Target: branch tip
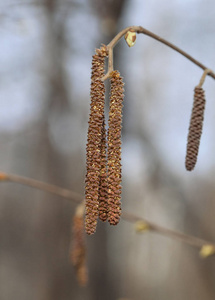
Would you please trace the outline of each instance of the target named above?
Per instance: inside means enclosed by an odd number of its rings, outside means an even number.
[[[124,29],[117,34],[111,41],[107,46],[107,49],[110,55],[111,51],[112,52],[114,47],[119,41],[122,37],[126,35],[130,32],[133,34],[136,33],[140,34],[144,34],[158,41],[171,48],[198,66],[202,69],[204,70],[209,69],[200,62],[178,47],[150,31],[146,29],[141,26],[131,26]],[[107,74],[101,79],[104,81],[110,77],[110,72],[114,69],[113,66],[113,58],[109,55],[108,68]],[[214,79],[215,79],[215,73],[211,70],[206,74]]]

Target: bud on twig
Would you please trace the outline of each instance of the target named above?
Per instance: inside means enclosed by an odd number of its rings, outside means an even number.
[[[125,40],[128,46],[131,47],[135,45],[136,41],[136,32],[132,31],[128,31],[125,35]]]

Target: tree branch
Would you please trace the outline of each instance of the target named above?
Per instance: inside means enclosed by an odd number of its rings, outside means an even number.
[[[114,47],[125,34],[129,31],[133,31],[139,34],[144,34],[162,43],[171,48],[182,55],[195,64],[204,70],[208,69],[207,67],[202,64],[202,63],[195,59],[184,51],[182,50],[178,47],[164,39],[159,36],[140,26],[131,26],[124,29],[117,34],[107,46],[107,49],[109,53],[108,70],[106,74],[103,78],[103,82],[104,81],[111,76],[110,75],[114,68],[113,67],[113,57],[112,52]],[[215,73],[211,70],[206,74],[214,79],[215,79]]]
[[[12,174],[0,173],[0,181],[7,181],[17,183],[28,186],[47,192],[54,194],[73,201],[73,202],[80,203],[83,199],[83,197],[79,194],[75,192],[59,187],[39,181],[25,177]]]
[[[176,231],[171,230],[158,225],[147,220],[127,212],[122,213],[122,219],[129,222],[133,223],[142,222],[147,225],[147,230],[153,231],[157,233],[190,245],[200,249],[205,246],[209,245],[215,249],[215,243],[208,241],[189,235]],[[32,179],[12,174],[2,173],[1,171],[0,176],[0,181],[12,182],[25,185],[47,192],[54,194],[72,201],[76,203],[80,203],[85,199],[81,195],[73,191],[56,186]]]
[[[156,232],[160,234],[179,241],[201,249],[204,245],[210,245],[214,247],[215,247],[215,243],[212,243],[208,241],[189,235],[176,231],[171,230],[160,226],[145,219],[125,212],[122,217],[123,217],[123,219],[129,222],[135,223],[138,222],[142,222],[147,225],[147,230],[150,230]]]

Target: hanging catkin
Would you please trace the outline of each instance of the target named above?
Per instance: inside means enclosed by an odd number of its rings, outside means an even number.
[[[105,121],[103,121],[103,123],[101,135],[101,146],[100,150],[101,160],[100,180],[99,187],[99,197],[98,195],[99,201],[99,219],[104,222],[107,220],[108,216],[108,202],[107,179],[107,163],[106,142],[106,134]]]
[[[84,213],[83,204],[82,204],[77,207],[76,212],[73,218],[72,223],[72,236],[70,248],[70,258],[71,262],[75,268],[76,274],[78,281],[81,286],[86,286],[86,285],[88,281],[88,274],[86,260],[86,245],[84,231]]]
[[[124,94],[124,84],[120,75],[119,71],[113,71],[111,78],[110,105],[109,116],[108,143],[108,209],[109,207],[108,216],[108,220],[111,225],[115,225],[119,222],[121,213],[121,139],[122,117],[122,111]]]
[[[100,178],[101,172],[101,150],[102,128],[105,128],[104,119],[105,90],[104,82],[100,79],[104,76],[104,70],[105,56],[107,56],[107,52],[105,46],[103,46],[99,49],[96,49],[96,53],[93,57],[92,63],[91,84],[91,106],[89,122],[88,133],[87,145],[86,149],[87,155],[86,162],[87,160],[87,165],[85,193],[86,204],[85,207],[85,229],[87,234],[91,234],[95,232],[97,223],[99,202],[99,186],[101,182]]]
[[[203,122],[204,118],[205,102],[205,97],[203,88],[197,86],[194,90],[194,99],[191,117],[190,122],[187,144],[186,158],[185,165],[187,170],[190,171],[194,169],[197,159],[199,148],[200,140],[202,132]]]

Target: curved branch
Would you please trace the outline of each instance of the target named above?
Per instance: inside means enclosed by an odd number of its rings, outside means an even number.
[[[107,49],[110,53],[121,38],[129,31],[133,31],[139,34],[144,34],[162,43],[171,48],[182,55],[195,64],[204,70],[208,69],[207,67],[202,64],[202,63],[195,59],[184,51],[182,50],[178,47],[164,39],[157,35],[144,28],[141,26],[131,26],[124,29],[117,34],[107,46]],[[108,69],[107,74],[103,77],[103,81],[110,77],[110,75],[113,70],[113,60],[111,55],[109,58]],[[211,70],[206,74],[214,79],[215,79],[215,73]]]
[[[201,249],[203,246],[208,245],[212,246],[215,250],[215,243],[208,241],[189,235],[176,231],[171,230],[158,225],[147,220],[127,212],[122,213],[122,219],[131,223],[144,222],[147,226],[148,230],[153,231],[157,233],[190,245],[197,248]],[[78,204],[79,203],[83,202],[84,198],[79,194],[75,192],[53,185],[42,182],[32,179],[12,174],[0,173],[0,181],[5,181],[17,183],[32,187],[37,189],[57,195],[72,201]]]

